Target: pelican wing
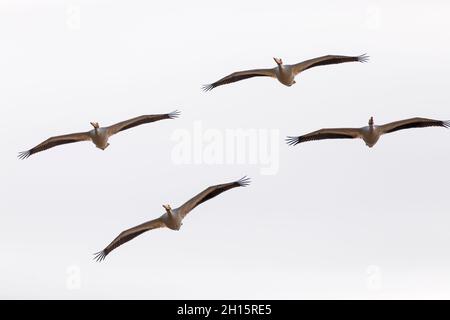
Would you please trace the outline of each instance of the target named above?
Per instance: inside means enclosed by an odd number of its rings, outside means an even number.
[[[83,132],[81,133],[76,133],[52,137],[48,139],[31,149],[26,151],[20,152],[18,156],[21,159],[25,159],[34,154],[51,148],[59,145],[78,142],[83,141],[92,140],[88,132]]]
[[[412,118],[398,121],[379,126],[379,128],[383,134],[388,133],[394,132],[399,130],[415,128],[432,127],[432,126],[450,128],[450,121],[445,121],[415,117],[417,118]]]
[[[113,250],[143,233],[150,230],[158,228],[164,227],[165,225],[161,218],[159,218],[144,223],[124,231],[119,234],[106,248],[101,251],[94,254],[95,255],[94,259],[99,262],[105,259],[108,254]]]
[[[365,54],[358,56],[350,56],[332,55],[328,55],[308,60],[301,62],[297,64],[293,65],[293,70],[295,74],[297,74],[303,71],[313,67],[332,64],[336,64],[348,62],[368,62],[369,57]]]
[[[250,70],[235,72],[211,84],[205,85],[201,88],[205,91],[209,91],[217,87],[222,85],[231,83],[250,78],[259,76],[270,77],[276,77],[275,69],[258,69]]]
[[[192,210],[197,206],[206,201],[209,200],[227,190],[237,187],[244,187],[250,185],[250,178],[244,177],[239,180],[234,182],[212,186],[209,187],[185,203],[177,209],[179,213],[183,218]]]
[[[176,118],[180,115],[180,111],[175,111],[167,114],[145,115],[137,117],[124,121],[118,123],[108,127],[107,128],[109,135],[112,135],[125,130],[144,124],[165,119],[172,119]]]
[[[286,141],[288,145],[296,145],[303,142],[314,141],[318,140],[331,139],[351,139],[360,137],[360,129],[354,128],[328,128],[319,130],[300,136],[287,137]]]

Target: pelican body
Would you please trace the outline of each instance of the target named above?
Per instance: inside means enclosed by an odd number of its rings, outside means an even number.
[[[444,121],[417,117],[393,122],[378,126],[374,124],[374,120],[371,116],[367,126],[359,128],[328,128],[319,130],[300,136],[287,137],[286,142],[290,145],[296,145],[303,142],[328,139],[351,139],[358,138],[362,139],[369,148],[372,148],[378,141],[382,135],[400,130],[413,128],[436,127],[450,128],[450,121]]]
[[[277,63],[277,67],[274,69],[276,77],[280,83],[284,84],[286,86],[291,86],[296,83],[295,78],[296,74],[292,65],[284,65],[281,59],[277,58],[274,58],[275,62]]]
[[[189,212],[202,203],[209,200],[230,189],[238,187],[247,187],[250,183],[250,178],[244,177],[239,180],[233,182],[210,186],[192,198],[176,209],[172,209],[170,205],[162,205],[166,212],[156,219],[151,220],[129,229],[122,232],[103,250],[95,254],[94,260],[101,261],[113,250],[143,233],[158,228],[167,228],[176,231],[180,230],[180,229],[183,224],[182,222]]]
[[[178,209],[172,209],[170,205],[163,205],[163,208],[167,211],[161,217],[162,221],[163,221],[167,228],[177,231],[181,229],[182,223],[183,218]]]
[[[95,128],[88,132],[90,137],[90,138],[97,148],[104,150],[109,146],[108,140],[110,136],[107,129],[105,128],[100,128],[98,123],[91,122],[91,125]]]
[[[360,129],[360,133],[361,137],[365,143],[369,148],[373,147],[378,141],[380,137],[382,134],[382,130],[380,130],[378,126],[374,125],[374,121],[372,116],[368,121],[368,126],[363,127]]]
[[[337,64],[348,62],[367,62],[369,58],[365,55],[354,56],[328,55],[304,61],[296,64],[288,65],[283,64],[282,58],[273,58],[277,65],[275,68],[267,69],[255,69],[235,72],[213,83],[203,86],[203,91],[209,91],[219,86],[254,77],[268,77],[275,78],[284,85],[289,87],[296,83],[295,78],[298,74],[308,69],[322,65]]]
[[[51,137],[33,148],[19,153],[18,157],[21,159],[25,159],[34,154],[54,147],[60,145],[84,141],[92,141],[96,147],[104,151],[109,145],[108,141],[111,136],[128,129],[144,124],[165,119],[173,119],[178,117],[180,113],[178,110],[167,114],[145,115],[126,120],[107,127],[100,127],[97,121],[89,123],[94,127],[91,131],[70,134]]]

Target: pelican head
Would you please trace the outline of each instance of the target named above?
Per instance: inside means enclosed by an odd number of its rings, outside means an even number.
[[[374,116],[370,117],[368,124],[369,126],[373,126],[374,125],[374,121],[373,117]]]
[[[165,210],[169,213],[173,212],[172,211],[172,209],[170,205],[168,204],[166,205],[162,205]]]
[[[99,122],[90,122],[90,123],[94,128],[95,129],[99,129],[100,127],[98,123]]]
[[[274,58],[276,57],[273,58],[275,62],[276,62],[278,66],[280,66],[284,63],[283,62],[281,58]]]

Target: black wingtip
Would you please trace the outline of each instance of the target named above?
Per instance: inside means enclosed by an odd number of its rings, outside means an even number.
[[[288,136],[285,140],[288,145],[293,146],[294,146],[300,143],[300,137],[296,136],[297,137],[292,136]]]
[[[208,85],[204,85],[203,84],[202,89],[204,92],[208,92],[212,90],[215,86],[212,84],[206,84]]]
[[[443,127],[448,128],[450,128],[450,120],[446,120],[448,121],[443,121]]]
[[[172,112],[168,114],[168,115],[170,119],[174,119],[179,117],[181,113],[179,110],[176,110]]]
[[[107,254],[106,255],[105,250],[103,250],[94,254],[94,258],[93,258],[96,262],[100,262],[104,260],[105,259]]]
[[[19,152],[18,157],[21,160],[23,160],[27,158],[31,155],[31,153],[28,149],[28,151]]]
[[[249,185],[250,185],[251,181],[251,179],[249,177],[245,176],[243,177],[236,182],[242,187],[245,187]]]
[[[368,62],[370,59],[369,60],[370,56],[369,56],[365,53],[357,57],[359,62],[364,63]]]

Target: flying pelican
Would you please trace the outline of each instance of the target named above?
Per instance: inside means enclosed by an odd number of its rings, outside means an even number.
[[[97,122],[89,122],[95,128],[87,132],[83,132],[57,136],[52,137],[48,139],[31,149],[26,151],[20,152],[18,156],[21,159],[25,159],[34,154],[51,148],[59,145],[83,141],[91,141],[100,149],[105,150],[109,145],[108,141],[111,136],[119,132],[144,124],[165,119],[172,119],[177,118],[180,114],[179,110],[167,114],[145,115],[137,117],[106,127],[100,127]]]
[[[351,56],[329,55],[307,60],[293,65],[284,65],[282,59],[278,58],[273,58],[277,65],[275,68],[267,69],[257,69],[235,72],[211,84],[205,85],[201,88],[205,91],[209,91],[219,86],[258,76],[263,77],[268,77],[277,78],[283,85],[290,86],[296,83],[295,78],[298,74],[310,68],[323,65],[344,63],[345,62],[367,62],[370,58],[365,54],[358,56]]]
[[[360,128],[329,128],[323,129],[306,134],[302,136],[291,137],[287,137],[286,142],[290,145],[296,145],[303,142],[327,139],[348,139],[359,138],[363,139],[367,146],[371,148],[377,143],[381,135],[405,129],[415,128],[432,127],[432,126],[450,128],[450,121],[443,121],[417,117],[389,123],[382,125],[374,125],[373,117],[371,117],[367,126]]]
[[[190,211],[205,201],[209,200],[227,190],[237,187],[247,187],[250,183],[250,178],[244,177],[239,180],[234,182],[211,186],[206,189],[176,209],[172,209],[170,205],[162,205],[166,212],[158,218],[144,223],[124,231],[119,234],[106,248],[99,252],[94,254],[95,255],[94,259],[97,261],[102,261],[111,251],[141,234],[147,231],[159,228],[167,227],[169,229],[178,231],[182,225],[182,221]]]

